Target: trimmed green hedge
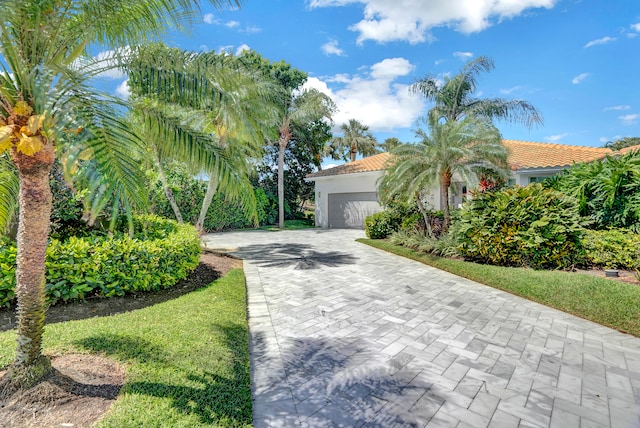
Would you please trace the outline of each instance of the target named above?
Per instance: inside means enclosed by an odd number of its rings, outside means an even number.
[[[606,268],[619,269],[640,270],[640,234],[624,229],[600,230],[598,231],[588,229],[582,242],[585,250],[586,263],[592,266]]]
[[[47,251],[46,291],[49,302],[53,304],[60,300],[67,301],[93,296],[113,297],[140,291],[154,291],[170,287],[186,277],[198,264],[201,250],[200,239],[194,227],[158,217],[149,215],[135,218],[136,232],[133,237],[121,233],[111,236],[71,237],[63,242],[52,238]],[[16,248],[5,241],[0,248],[0,306],[9,306],[14,297]]]

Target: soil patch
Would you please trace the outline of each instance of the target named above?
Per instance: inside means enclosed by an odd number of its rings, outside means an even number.
[[[632,271],[618,270],[619,276],[615,277],[606,277],[605,271],[600,269],[591,269],[587,270],[577,269],[576,272],[600,277],[614,281],[618,281],[636,285],[640,286],[640,282],[636,276],[636,272]]]
[[[30,389],[16,393],[6,402],[0,404],[0,427],[87,427],[100,418],[108,409],[116,397],[125,380],[124,370],[116,363],[104,357],[94,355],[68,354],[52,358],[53,373],[49,378]],[[0,381],[5,373],[0,372]]]
[[[88,427],[102,417],[116,398],[125,380],[125,370],[113,361],[101,356],[85,354],[68,354],[52,357],[53,373],[48,379],[28,390],[18,392],[4,402],[0,402],[0,428],[43,427]],[[87,301],[53,306],[47,311],[47,323],[109,315],[138,309],[172,299],[200,288],[225,275],[229,270],[242,267],[242,261],[222,254],[206,251],[201,257],[199,266],[185,279],[172,288],[158,292],[140,294],[108,299],[87,299]],[[15,328],[14,308],[0,310],[0,331]],[[0,371],[0,383],[6,372]]]

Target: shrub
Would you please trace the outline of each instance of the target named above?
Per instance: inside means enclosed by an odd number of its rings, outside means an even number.
[[[53,304],[60,300],[66,301],[84,298],[90,296],[120,296],[131,292],[160,290],[171,286],[183,279],[197,266],[201,249],[199,236],[194,227],[154,216],[148,215],[135,218],[137,232],[133,237],[120,233],[110,236],[71,237],[64,241],[52,239],[47,249],[46,270],[46,292],[49,302]],[[8,306],[14,297],[16,248],[12,245],[5,243],[0,249],[0,306]]]
[[[599,231],[587,230],[583,242],[586,261],[589,265],[597,267],[619,269],[640,270],[640,235],[624,229],[612,229]]]
[[[371,239],[384,239],[390,235],[393,231],[397,230],[397,226],[392,215],[389,211],[381,211],[365,218],[365,232],[367,237]]]
[[[578,205],[575,199],[550,189],[544,189],[539,183],[524,187],[518,187],[496,192],[478,193],[463,205],[458,220],[454,223],[452,231],[458,244],[458,252],[466,258],[476,260],[481,262],[505,266],[527,266],[535,268],[566,268],[583,261],[581,241],[584,232],[583,223],[578,212]]]

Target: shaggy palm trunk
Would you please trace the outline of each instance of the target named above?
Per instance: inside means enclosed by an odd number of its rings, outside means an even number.
[[[354,145],[353,144],[350,148],[350,161],[353,162],[356,160],[357,154],[357,147]]]
[[[179,223],[183,223],[183,218],[180,211],[171,188],[169,185],[156,149],[153,150],[157,168],[160,179],[163,186],[163,190],[166,197],[169,202],[172,209],[176,218]]]
[[[440,185],[441,189],[441,202],[444,215],[444,219],[443,223],[442,232],[446,233],[449,227],[450,223],[449,193],[449,189],[451,182],[452,175],[450,171],[447,170],[441,174],[441,181]]]
[[[19,219],[17,239],[17,268],[16,273],[17,283],[16,287],[18,330],[18,343],[15,362],[9,370],[9,376],[22,387],[33,385],[48,374],[50,367],[48,359],[41,354],[42,334],[43,336],[46,309],[45,286],[45,263],[52,206],[52,195],[50,187],[49,176],[55,157],[53,145],[48,143],[41,151],[31,156],[13,151],[13,158],[18,170],[20,187],[19,196]]]
[[[201,209],[198,220],[196,224],[196,227],[200,233],[204,233],[204,224],[208,210],[212,202],[213,197],[217,189],[218,181],[218,171],[216,166],[213,172],[210,173],[210,177],[204,199],[202,204]]]

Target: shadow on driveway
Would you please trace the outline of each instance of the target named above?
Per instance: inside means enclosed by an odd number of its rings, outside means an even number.
[[[256,261],[258,265],[266,267],[284,267],[295,266],[295,269],[307,270],[310,269],[317,269],[323,266],[332,267],[339,267],[344,265],[355,264],[358,258],[348,253],[335,251],[319,252],[308,245],[294,243],[296,244],[270,244],[252,245],[238,248],[237,255],[244,259]]]

